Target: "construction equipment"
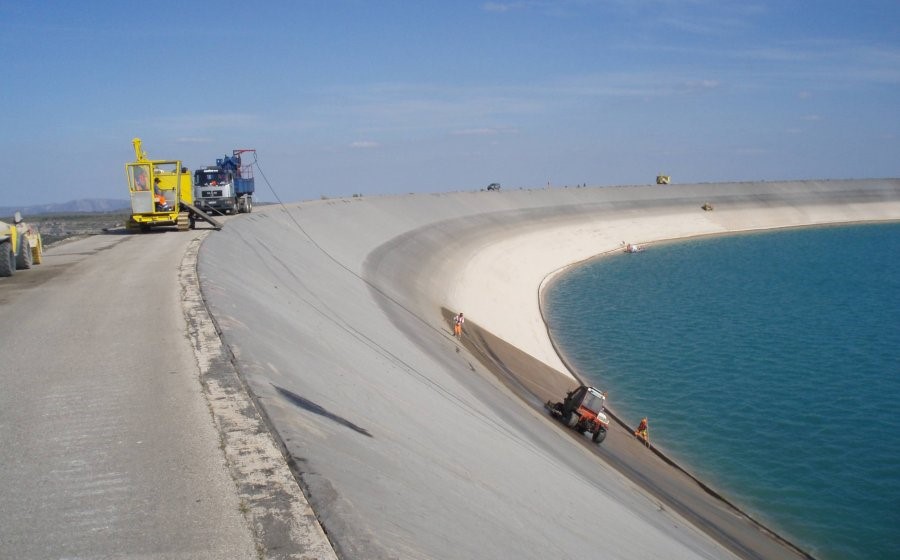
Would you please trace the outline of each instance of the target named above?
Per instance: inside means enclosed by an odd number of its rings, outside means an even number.
[[[194,191],[196,206],[207,211],[215,211],[221,214],[248,213],[252,211],[252,196],[255,190],[255,183],[252,172],[252,164],[242,165],[242,154],[253,153],[255,158],[255,149],[235,149],[231,157],[227,156],[216,160],[216,166],[209,166],[196,170],[194,174]]]
[[[669,185],[671,182],[671,176],[667,175],[659,174],[656,179],[656,183],[659,185]]]
[[[16,212],[14,218],[14,223],[10,224],[0,221],[0,277],[8,277],[13,275],[16,270],[29,269],[35,264],[41,264],[43,250],[42,241],[39,231],[31,225],[25,223],[20,213]]]
[[[561,402],[554,403],[549,401],[544,405],[553,416],[559,418],[562,423],[580,433],[588,432],[592,433],[592,441],[598,444],[604,440],[608,431],[609,419],[604,412],[606,394],[592,387],[582,385],[572,391],[568,392],[566,398]]]
[[[193,205],[193,194],[190,171],[178,160],[149,160],[142,149],[142,144],[139,138],[132,139],[135,153],[135,161],[124,165],[130,193],[132,214],[126,226],[130,229],[139,229],[145,232],[156,226],[176,226],[179,232],[193,228],[197,219],[209,222],[215,229],[221,229],[222,225]]]

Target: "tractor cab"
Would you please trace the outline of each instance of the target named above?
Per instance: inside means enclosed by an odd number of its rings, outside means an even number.
[[[564,402],[564,409],[566,412],[570,411],[579,416],[601,420],[608,424],[604,410],[606,399],[606,395],[594,387],[581,386],[568,394]]]
[[[603,413],[606,399],[605,395],[593,387],[587,387],[584,392],[583,399],[580,406],[590,411],[595,415],[599,415]]]

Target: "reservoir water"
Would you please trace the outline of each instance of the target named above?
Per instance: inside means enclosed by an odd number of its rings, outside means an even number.
[[[612,408],[631,424],[648,415],[651,440],[693,473],[753,516],[820,559],[900,559],[900,233],[900,223],[787,230],[707,238],[655,245],[642,253],[607,256],[575,267],[555,281],[545,295],[545,314],[552,335],[573,368],[609,393]]]

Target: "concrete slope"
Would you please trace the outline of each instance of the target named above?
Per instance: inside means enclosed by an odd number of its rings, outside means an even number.
[[[900,183],[893,180],[640,187],[442,194],[322,201],[268,209],[236,220],[204,243],[199,268],[204,294],[245,379],[289,452],[312,504],[340,556],[348,558],[574,558],[601,554],[606,558],[688,558],[796,556],[756,527],[757,539],[739,541],[718,532],[713,518],[698,530],[682,515],[625,475],[524,402],[451,336],[441,308],[461,309],[487,331],[537,359],[551,371],[564,371],[541,322],[538,291],[547,275],[571,263],[614,248],[623,240],[632,242],[769,227],[875,219],[900,219]],[[711,213],[699,209],[707,200],[716,207]],[[722,519],[735,515],[725,507],[718,508]]]

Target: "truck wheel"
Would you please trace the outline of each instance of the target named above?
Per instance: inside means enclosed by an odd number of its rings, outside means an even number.
[[[594,443],[599,444],[603,442],[607,435],[607,431],[604,427],[600,426],[593,434],[592,439]]]
[[[30,269],[32,265],[32,253],[30,244],[26,238],[22,235],[20,243],[20,251],[16,258],[16,268],[19,270]]]
[[[12,276],[16,268],[16,259],[12,249],[11,242],[8,240],[0,242],[0,277],[8,277]]]
[[[246,201],[246,213],[251,213],[252,211],[252,199],[248,197]]]

